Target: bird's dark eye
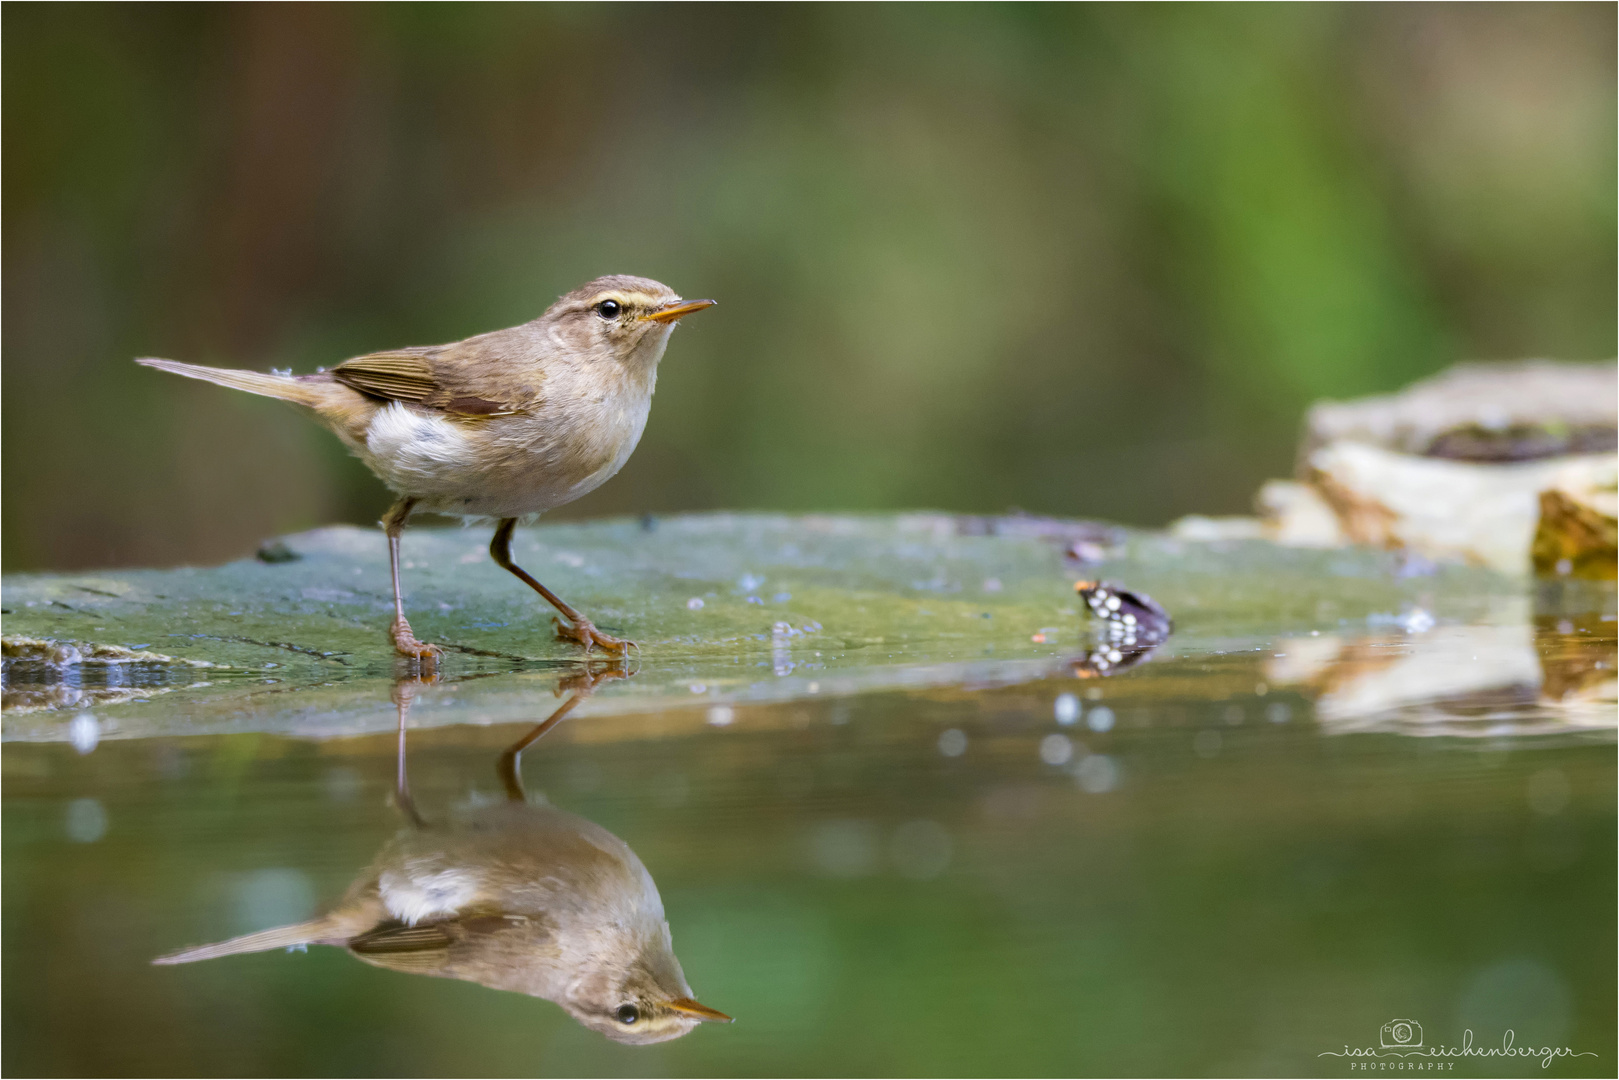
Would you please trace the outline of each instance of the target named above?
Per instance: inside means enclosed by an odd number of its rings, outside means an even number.
[[[633,1025],[639,1018],[639,1011],[635,1005],[631,1004],[624,1004],[617,1009],[615,1015],[618,1021],[625,1025]]]
[[[614,300],[604,300],[595,305],[596,314],[605,319],[616,319],[620,314],[622,309],[620,303]]]

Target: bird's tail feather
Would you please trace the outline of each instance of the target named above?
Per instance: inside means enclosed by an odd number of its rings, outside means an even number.
[[[192,378],[207,381],[259,395],[290,401],[312,407],[318,407],[326,396],[321,392],[331,385],[304,380],[288,375],[276,375],[244,370],[215,368],[156,358],[137,358],[136,363]]]
[[[157,965],[176,965],[226,956],[267,951],[322,942],[335,936],[341,940],[342,929],[330,916],[306,922],[270,929],[237,937],[218,943],[196,947],[158,957],[151,962]]]

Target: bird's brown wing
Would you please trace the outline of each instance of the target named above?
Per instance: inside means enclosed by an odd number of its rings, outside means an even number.
[[[376,966],[411,973],[432,973],[443,967],[449,957],[454,938],[443,925],[414,926],[391,924],[351,939],[347,944],[349,949],[361,959]]]
[[[372,397],[415,404],[466,417],[479,417],[503,415],[520,411],[533,402],[513,400],[518,396],[473,383],[468,366],[454,362],[444,349],[408,349],[364,355],[346,361],[329,370],[332,377],[358,391]]]
[[[543,917],[524,917],[495,914],[473,914],[432,924],[409,925],[392,922],[348,941],[346,946],[360,959],[375,966],[408,973],[427,974],[441,973],[457,957],[462,962],[493,947],[497,950],[530,946],[551,934],[551,923]]]

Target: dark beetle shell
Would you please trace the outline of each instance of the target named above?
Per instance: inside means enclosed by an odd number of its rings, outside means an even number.
[[[1147,595],[1124,588],[1112,582],[1076,581],[1076,590],[1094,616],[1104,623],[1106,639],[1117,647],[1156,646],[1168,638],[1173,630],[1173,623],[1168,613]]]

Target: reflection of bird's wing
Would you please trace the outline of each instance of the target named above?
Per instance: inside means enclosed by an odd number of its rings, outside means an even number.
[[[533,976],[528,971],[552,951],[553,927],[545,919],[497,914],[478,914],[413,926],[392,922],[348,941],[348,948],[360,959],[375,966],[406,973],[460,978],[500,988],[528,991]]]
[[[455,939],[444,925],[413,926],[392,924],[377,929],[350,940],[347,946],[361,959],[380,967],[412,973],[433,974],[442,969],[449,957],[449,950]]]
[[[504,415],[528,409],[538,403],[537,373],[524,372],[521,379],[513,379],[510,366],[500,361],[502,352],[499,343],[473,339],[466,342],[440,347],[412,348],[375,353],[350,359],[329,370],[333,378],[373,398],[418,405],[469,418]]]

